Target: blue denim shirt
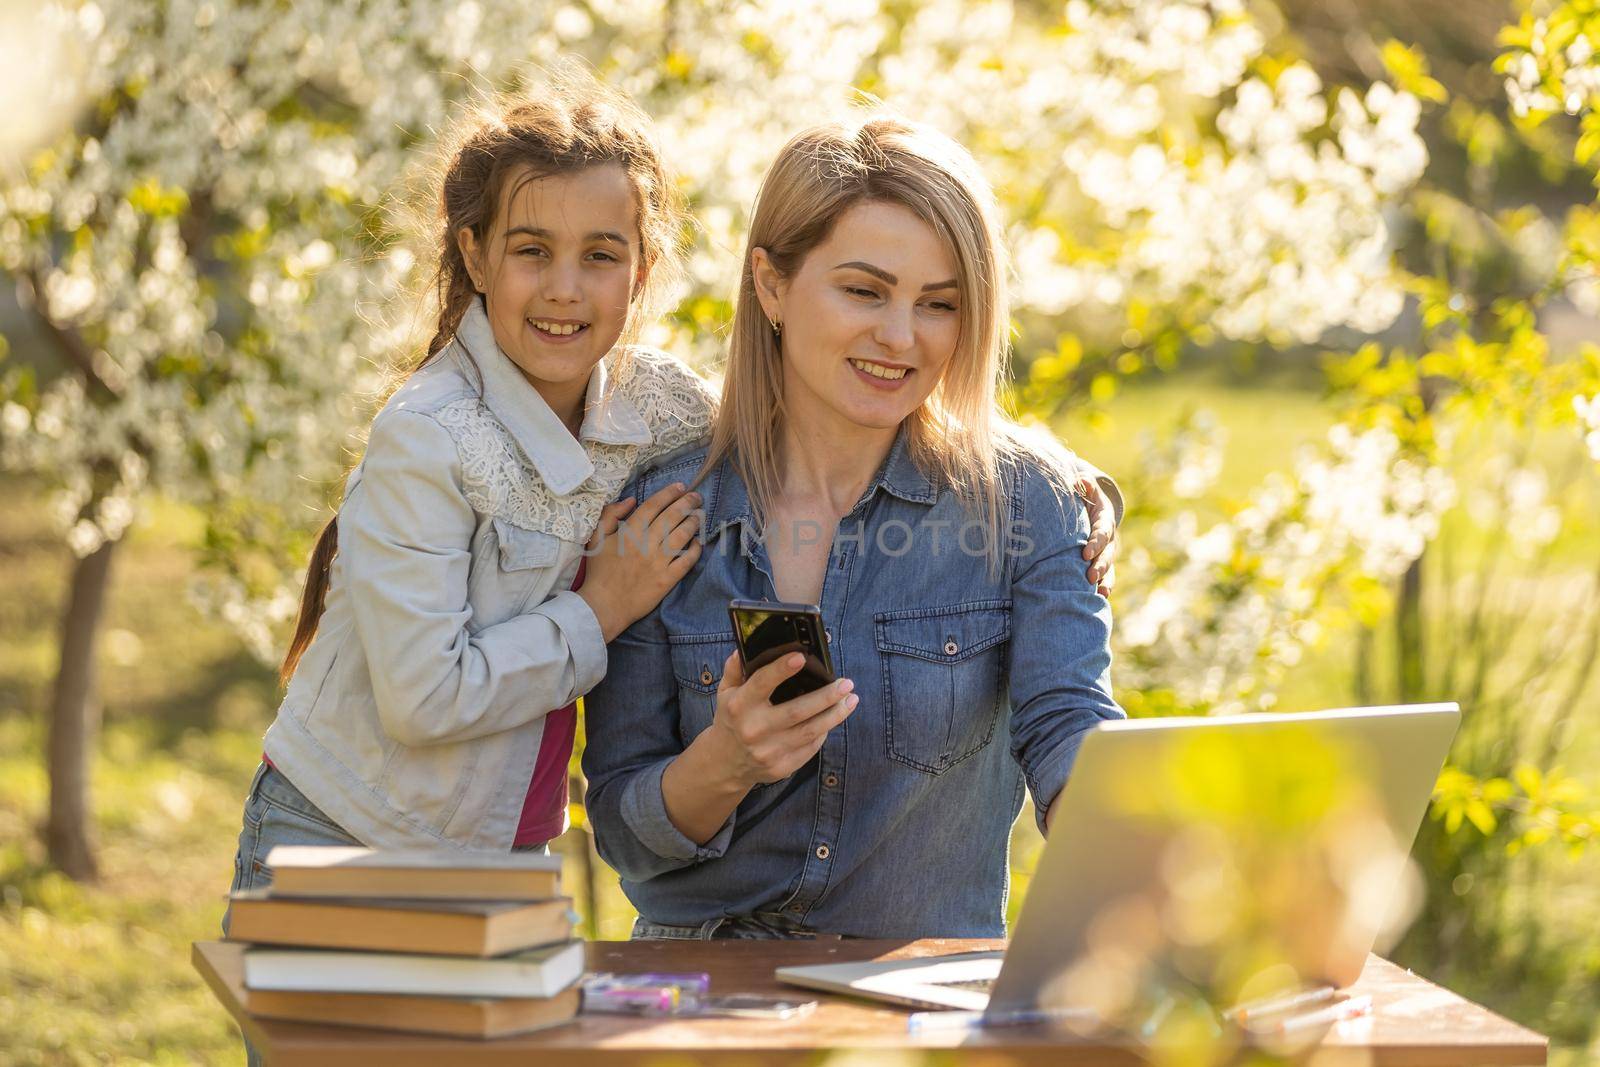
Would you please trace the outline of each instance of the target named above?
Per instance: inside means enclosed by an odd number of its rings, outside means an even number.
[[[910,459],[902,437],[834,537],[820,600],[835,671],[854,680],[861,702],[809,763],[786,780],[754,788],[709,842],[700,846],[676,829],[666,814],[660,785],[664,768],[711,722],[723,664],[735,646],[727,607],[733,598],[778,599],[745,484],[727,462],[704,480],[705,547],[694,568],[656,609],[610,644],[607,676],[586,698],[588,810],[601,856],[619,871],[628,897],[648,922],[695,927],[726,917],[750,917],[774,929],[879,937],[989,937],[1003,935],[1010,833],[1027,786],[1041,814],[1063,787],[1084,733],[1100,720],[1123,717],[1110,692],[1110,607],[1087,577],[1088,516],[1080,500],[1059,493],[1032,456],[1007,465],[1004,484],[1011,525],[1000,571],[991,574],[981,530],[952,493],[935,485]],[[623,493],[641,499],[673,481],[689,482],[706,456],[703,446],[641,476]]]

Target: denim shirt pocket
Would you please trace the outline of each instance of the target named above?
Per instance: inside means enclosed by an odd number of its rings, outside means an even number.
[[[888,757],[929,774],[938,775],[985,748],[993,738],[1002,701],[1003,647],[1009,638],[1010,604],[1002,599],[943,607],[878,613],[874,616],[876,645],[882,670],[882,690]]]
[[[732,632],[712,634],[669,635],[673,670],[679,693],[679,736],[685,747],[713,722],[716,694],[723,672],[723,665],[735,649],[735,641]]]

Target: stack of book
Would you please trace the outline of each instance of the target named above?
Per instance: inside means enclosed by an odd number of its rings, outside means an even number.
[[[478,855],[279,845],[266,858],[275,878],[271,887],[232,895],[229,939],[250,943],[244,954],[245,1005],[252,1014],[279,1019],[388,1028],[458,1036],[499,1037],[566,1022],[578,1013],[585,947],[573,937],[572,901],[559,893],[560,857],[518,853]]]

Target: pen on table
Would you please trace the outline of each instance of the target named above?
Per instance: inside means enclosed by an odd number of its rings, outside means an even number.
[[[1366,1015],[1372,1011],[1372,997],[1364,995],[1345,1000],[1314,1011],[1284,1019],[1264,1029],[1267,1033],[1283,1033],[1332,1024]]]
[[[979,1029],[1010,1026],[1021,1026],[1070,1021],[1092,1021],[1098,1017],[1092,1009],[1029,1009],[990,1013],[979,1011],[930,1011],[913,1013],[908,1018],[908,1031],[912,1033],[953,1029]]]
[[[1154,1036],[1161,1024],[1172,1011],[1175,1003],[1174,999],[1169,996],[1162,999],[1140,1027],[1140,1036],[1147,1038]]]
[[[1282,996],[1252,1001],[1235,1007],[1224,1013],[1227,1018],[1235,1022],[1242,1022],[1265,1015],[1280,1014],[1332,1000],[1337,992],[1336,987],[1329,985]]]

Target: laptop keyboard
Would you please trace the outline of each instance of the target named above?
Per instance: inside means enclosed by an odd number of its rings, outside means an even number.
[[[964,980],[933,982],[928,985],[944,988],[982,992],[991,992],[995,983],[995,978],[981,978]]]

